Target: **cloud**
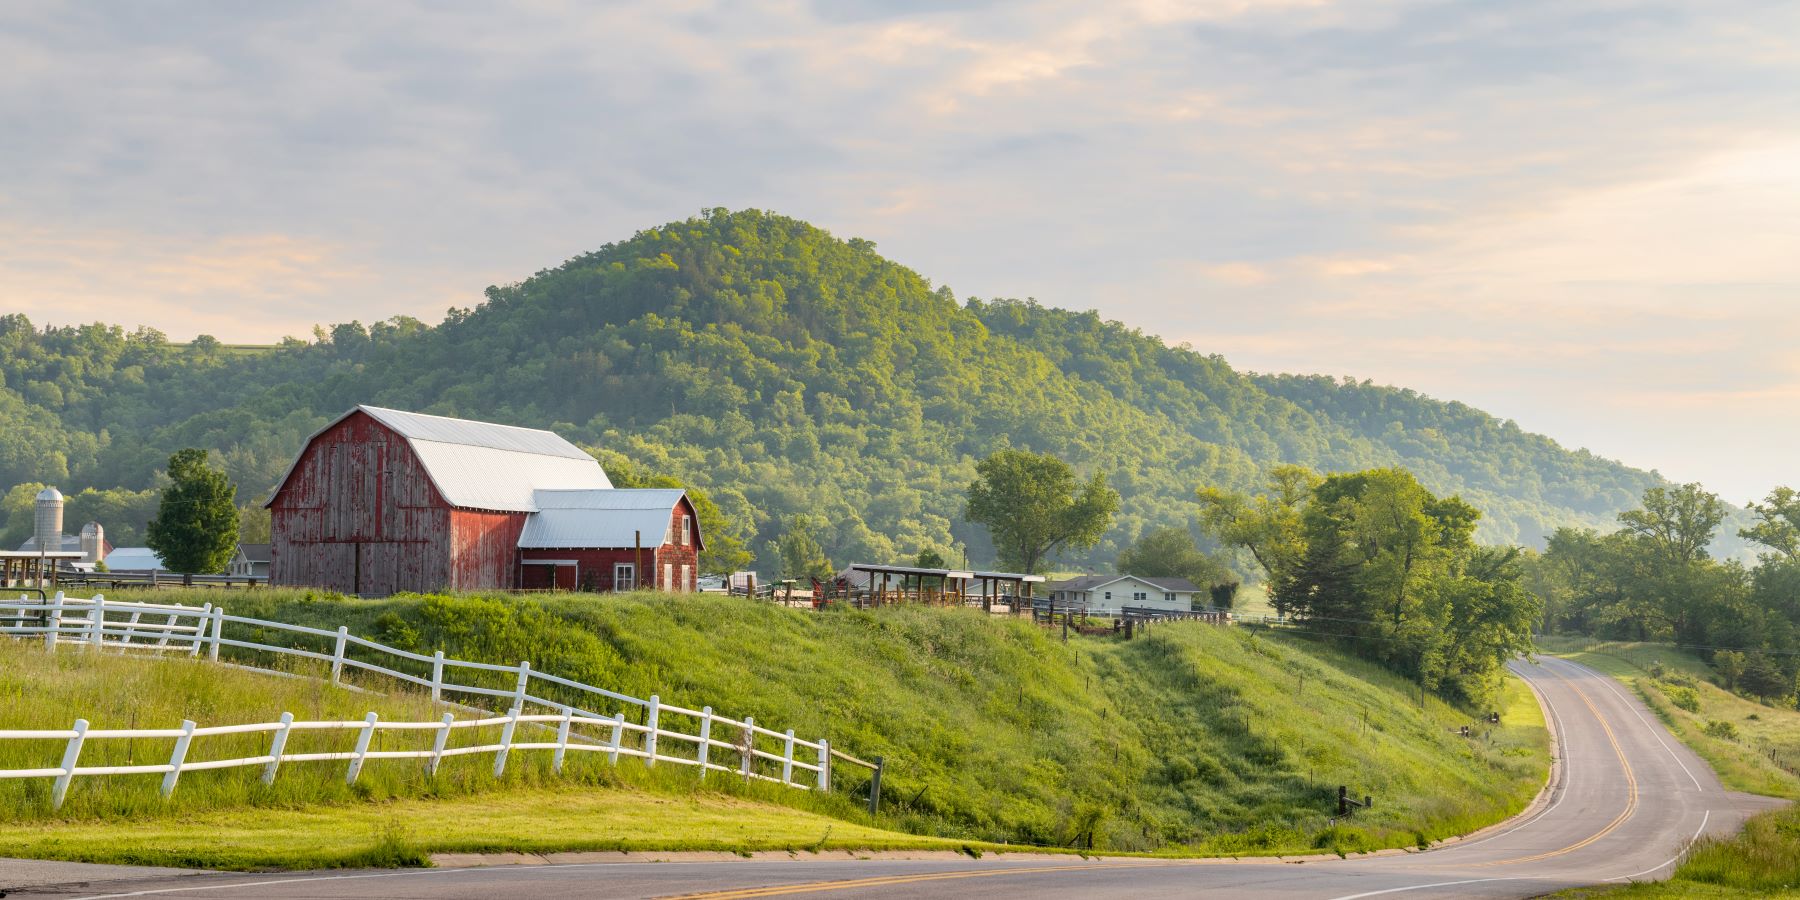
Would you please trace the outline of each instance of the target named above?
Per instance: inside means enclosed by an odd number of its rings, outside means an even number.
[[[903,3],[888,0],[460,4],[378,3],[1,7],[0,269],[10,305],[39,321],[120,320],[243,341],[264,340],[326,322],[473,304],[486,283],[512,280],[651,225],[718,205],[775,209],[865,238],[962,295],[1023,296],[1104,313],[1262,369],[1358,373],[1472,401],[1570,440],[1657,466],[1660,453],[1723,481],[1773,478],[1779,464],[1735,465],[1726,449],[1769,438],[1767,418],[1800,421],[1800,407],[1774,385],[1793,384],[1800,127],[1790,114],[1800,60],[1781,36],[1800,33],[1800,6],[1750,2],[1530,0],[1478,8],[1426,0],[1357,3],[1144,0],[1098,5],[1067,0]],[[1639,398],[1685,395],[1754,398],[1753,402],[1683,403],[1680,422]]]

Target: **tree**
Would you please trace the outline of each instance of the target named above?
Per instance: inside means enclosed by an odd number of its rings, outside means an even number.
[[[1789,561],[1800,561],[1800,493],[1789,487],[1783,486],[1774,489],[1761,505],[1752,501],[1747,507],[1758,519],[1757,523],[1738,532],[1741,537],[1763,545]]]
[[[1222,544],[1246,549],[1263,570],[1277,613],[1285,614],[1284,583],[1295,574],[1305,553],[1302,512],[1320,481],[1318,474],[1302,466],[1280,465],[1270,470],[1266,491],[1254,497],[1214,487],[1203,487],[1197,492],[1202,508],[1201,518],[1204,529]]]
[[[190,448],[178,451],[169,458],[167,474],[171,483],[162,492],[157,517],[148,524],[146,542],[172,571],[190,574],[210,574],[224,571],[232,555],[238,534],[239,513],[235,503],[236,490],[223,471],[209,465],[205,450]]]
[[[1727,650],[1715,652],[1712,663],[1713,667],[1720,677],[1727,689],[1735,690],[1746,669],[1746,657],[1742,652]]]
[[[1120,553],[1116,565],[1118,572],[1147,578],[1172,577],[1184,578],[1204,590],[1231,581],[1229,571],[1198,548],[1191,533],[1185,528],[1169,526],[1150,531]]]
[[[1697,483],[1689,483],[1671,489],[1659,486],[1648,489],[1644,494],[1642,508],[1618,514],[1619,521],[1645,541],[1668,563],[1687,564],[1707,557],[1707,549],[1725,516],[1725,507],[1717,495],[1707,492]]]
[[[1770,697],[1783,697],[1790,687],[1790,678],[1764,654],[1759,653],[1748,658],[1740,679],[1740,685],[1745,692],[1766,702]]]
[[[1002,567],[1034,575],[1041,564],[1063,549],[1093,547],[1108,528],[1119,505],[1119,494],[1107,485],[1104,476],[1098,473],[1080,486],[1070,465],[1053,456],[1008,449],[997,452],[977,464],[978,479],[968,486],[964,516],[968,521],[986,526],[992,538]]]
[[[254,544],[267,543],[271,542],[272,522],[271,511],[263,506],[262,502],[254,501],[240,508],[239,513],[238,538],[239,543]]]
[[[791,519],[787,528],[776,542],[777,555],[781,561],[781,576],[788,579],[830,578],[833,573],[832,565],[812,532],[812,522],[806,515],[797,515]]]
[[[918,568],[937,569],[945,568],[947,564],[943,556],[933,548],[924,548],[918,554],[914,563]]]

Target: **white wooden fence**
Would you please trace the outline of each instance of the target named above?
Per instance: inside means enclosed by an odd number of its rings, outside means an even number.
[[[696,767],[702,779],[710,772],[726,772],[806,790],[830,791],[833,759],[872,770],[870,808],[877,802],[880,766],[832,749],[827,740],[808,741],[757,725],[751,716],[738,720],[716,715],[709,706],[696,710],[661,703],[657,694],[645,700],[537,671],[526,661],[510,666],[449,659],[441,651],[426,656],[349,635],[346,626],[333,631],[226,614],[221,606],[191,606],[66,598],[60,593],[50,600],[0,601],[0,634],[40,639],[51,652],[68,645],[83,651],[128,650],[219,658],[222,646],[328,662],[331,680],[341,682],[345,667],[369,671],[428,688],[433,701],[447,702],[446,695],[460,693],[509,701],[505,716],[458,720],[450,713],[433,722],[381,722],[373,711],[361,722],[297,722],[285,712],[279,722],[200,727],[188,720],[178,729],[95,730],[79,718],[69,730],[0,731],[0,740],[66,740],[62,761],[57,767],[0,770],[0,778],[52,778],[54,804],[60,807],[71,779],[80,775],[163,774],[162,794],[171,794],[182,772],[263,765],[263,781],[272,782],[282,762],[348,761],[347,780],[355,782],[365,759],[426,758],[432,775],[446,756],[493,753],[497,777],[503,772],[508,754],[515,750],[550,750],[558,773],[569,750],[606,752],[614,764],[621,755]],[[173,756],[166,765],[83,767],[77,763],[86,740],[174,738]],[[272,732],[269,754],[254,757],[186,762],[195,737]],[[357,732],[355,748],[347,752],[285,754],[290,732],[349,729]],[[369,751],[375,730],[437,730],[433,750]],[[224,636],[227,624],[254,628],[257,638],[279,633],[329,639],[334,649],[330,653]],[[499,744],[449,748],[446,744],[453,729],[503,726]],[[535,696],[533,680],[594,706],[639,707],[644,722],[628,721],[624,711],[608,716],[567,700]],[[511,689],[456,683],[446,676],[459,670],[512,675]],[[556,728],[556,742],[515,742],[515,730],[520,723]],[[387,666],[349,655],[352,648],[393,657]],[[430,677],[401,671],[402,660],[430,667]],[[691,745],[688,753],[666,753],[664,740]],[[732,766],[713,761],[715,749],[736,757]],[[691,733],[671,725],[671,717],[694,724]],[[552,709],[550,713],[527,713],[528,703]],[[816,763],[796,758],[797,752],[816,756]],[[780,753],[757,746],[774,741]],[[719,740],[720,728],[736,741]],[[595,731],[591,738],[574,730]]]

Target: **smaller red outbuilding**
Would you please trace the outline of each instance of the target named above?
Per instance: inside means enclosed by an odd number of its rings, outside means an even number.
[[[696,590],[698,552],[704,548],[692,501],[679,489],[536,490],[534,497],[538,509],[528,517],[518,542],[521,570],[518,584],[523,588],[599,591],[626,590],[642,585],[680,592]]]

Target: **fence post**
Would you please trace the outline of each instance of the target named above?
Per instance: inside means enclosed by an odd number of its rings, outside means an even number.
[[[520,707],[515,706],[508,712],[508,719],[503,728],[500,748],[496,754],[494,765],[494,778],[500,778],[503,774],[507,759],[513,740],[518,718],[521,713]]]
[[[818,790],[822,793],[828,793],[830,789],[830,779],[831,759],[829,743],[827,739],[822,738],[819,742],[819,768],[817,784]]]
[[[868,800],[868,811],[870,815],[877,815],[879,808],[882,780],[885,767],[885,758],[878,755],[875,759],[876,766],[873,773],[870,785],[870,792]]]
[[[794,756],[795,737],[793,729],[788,729],[785,734],[785,745],[782,781],[784,785],[792,785],[791,779]]]
[[[713,715],[711,706],[703,707],[699,735],[697,758],[700,779],[704,781],[707,775],[710,746],[710,735]]]
[[[441,698],[445,653],[441,650],[434,652],[431,685],[431,699],[433,703],[439,702]]]
[[[262,783],[266,785],[272,784],[275,779],[290,732],[294,717],[291,712],[282,712],[280,719],[281,727],[273,735],[270,752],[271,760],[265,767],[261,779]]]
[[[217,662],[219,658],[220,644],[223,622],[223,612],[222,605],[213,607],[210,611],[210,640],[208,655],[210,661]]]
[[[54,652],[61,625],[61,621],[64,604],[64,592],[58,591],[54,596],[53,603],[49,615],[48,623],[49,627],[45,634],[45,643],[47,651]]]
[[[357,779],[363,766],[379,715],[372,711],[366,715],[363,726],[357,740],[346,774],[346,783],[353,784]]]
[[[330,675],[332,683],[339,683],[347,646],[348,631],[347,626],[339,626],[336,637],[335,646]]]
[[[513,708],[522,710],[528,690],[531,667],[529,661],[521,661],[515,689]]]
[[[455,716],[451,713],[445,713],[442,718],[441,728],[437,732],[434,739],[433,754],[427,767],[427,775],[435,777],[441,762]]]
[[[658,695],[653,694],[649,699],[646,720],[647,730],[645,731],[644,748],[646,754],[645,761],[646,766],[654,767],[656,760],[660,711],[660,701]]]
[[[617,766],[624,728],[624,712],[615,713],[609,747],[609,761],[612,765]]]
[[[183,734],[177,737],[170,761],[171,771],[166,773],[161,785],[160,792],[164,798],[169,797],[175,788],[197,724],[191,720],[183,720],[182,727]]]
[[[746,716],[743,729],[742,774],[746,780],[750,777],[754,755],[754,746],[755,734],[753,717]]]
[[[61,771],[54,783],[52,795],[52,804],[54,809],[60,809],[64,801],[90,723],[84,719],[77,719],[74,723],[73,728],[75,735],[69,739],[61,763]]]
[[[104,617],[104,597],[97,594],[90,605],[89,643],[97,649],[101,647],[103,639]]]
[[[557,741],[557,747],[554,753],[553,762],[554,771],[559,775],[563,773],[564,761],[571,728],[573,708],[565,707],[563,717],[559,725]]]
[[[206,637],[206,632],[211,623],[210,614],[212,606],[211,602],[207,602],[202,607],[196,622],[194,635],[190,652],[190,657],[197,657]]]

